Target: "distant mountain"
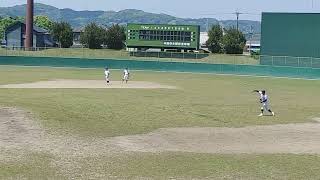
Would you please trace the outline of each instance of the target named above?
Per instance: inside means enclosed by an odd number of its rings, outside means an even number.
[[[231,20],[219,21],[213,18],[202,18],[198,19],[184,18],[180,18],[165,14],[160,14],[150,13],[139,10],[131,9],[123,10],[118,12],[112,11],[77,11],[70,9],[59,9],[55,7],[43,4],[37,3],[35,5],[35,15],[45,15],[56,21],[66,21],[70,23],[74,28],[80,28],[91,22],[95,22],[103,25],[108,26],[115,23],[121,24],[132,23],[147,23],[170,24],[176,24],[201,25],[201,31],[206,31],[207,27],[210,27],[211,25],[220,23],[224,27],[236,27],[236,20]],[[11,17],[18,16],[25,16],[26,12],[26,5],[19,5],[11,7],[0,7],[0,16],[4,17],[11,16]],[[241,30],[245,33],[253,32],[254,33],[260,33],[261,29],[259,21],[240,20],[239,23],[240,30]]]

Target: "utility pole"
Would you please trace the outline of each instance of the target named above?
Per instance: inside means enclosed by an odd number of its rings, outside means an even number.
[[[249,51],[250,56],[252,53],[252,43],[253,31],[253,27],[251,24],[250,29],[250,38]]]
[[[239,30],[239,16],[244,13],[241,13],[237,11],[233,14],[236,14],[237,22],[237,30]]]
[[[25,43],[25,48],[28,50],[32,50],[33,44],[33,24],[34,8],[34,0],[27,0],[27,7],[26,22],[26,26]]]

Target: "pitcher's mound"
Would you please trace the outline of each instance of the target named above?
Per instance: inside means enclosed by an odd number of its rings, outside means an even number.
[[[176,87],[172,86],[157,84],[159,83],[140,81],[130,81],[126,84],[125,82],[119,81],[112,81],[108,84],[103,80],[75,80],[59,79],[57,80],[44,81],[32,82],[34,83],[15,84],[1,85],[0,88],[44,88],[46,89],[51,88],[62,89],[60,88],[71,89],[78,89],[76,88],[85,89],[90,89],[111,88],[118,89],[122,88],[133,89],[177,89]]]

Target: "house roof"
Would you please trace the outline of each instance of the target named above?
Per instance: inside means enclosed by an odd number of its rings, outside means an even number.
[[[46,30],[35,25],[33,26],[33,30],[39,33],[48,33],[48,30]],[[7,30],[13,28],[14,26],[21,25],[25,25],[25,23],[23,22],[17,21],[19,22],[17,22],[6,28],[6,33],[7,31]]]
[[[83,32],[84,30],[84,28],[82,28],[76,27],[78,28],[74,28],[73,31],[74,32]]]
[[[34,25],[33,29],[34,27],[34,31],[36,31],[40,33],[48,33],[48,30],[41,28],[35,25]]]

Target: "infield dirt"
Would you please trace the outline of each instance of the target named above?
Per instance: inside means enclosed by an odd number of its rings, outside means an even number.
[[[163,85],[156,83],[152,82],[138,81],[130,81],[127,83],[120,81],[112,81],[108,84],[107,85],[106,81],[100,80],[83,80],[63,79],[59,79],[55,80],[45,81],[31,82],[33,83],[13,84],[1,85],[0,88],[15,88],[22,89],[27,88],[35,89],[33,88],[40,89],[94,89],[104,89],[102,88],[120,89],[124,88],[127,89],[176,89],[176,87],[172,86]]]

